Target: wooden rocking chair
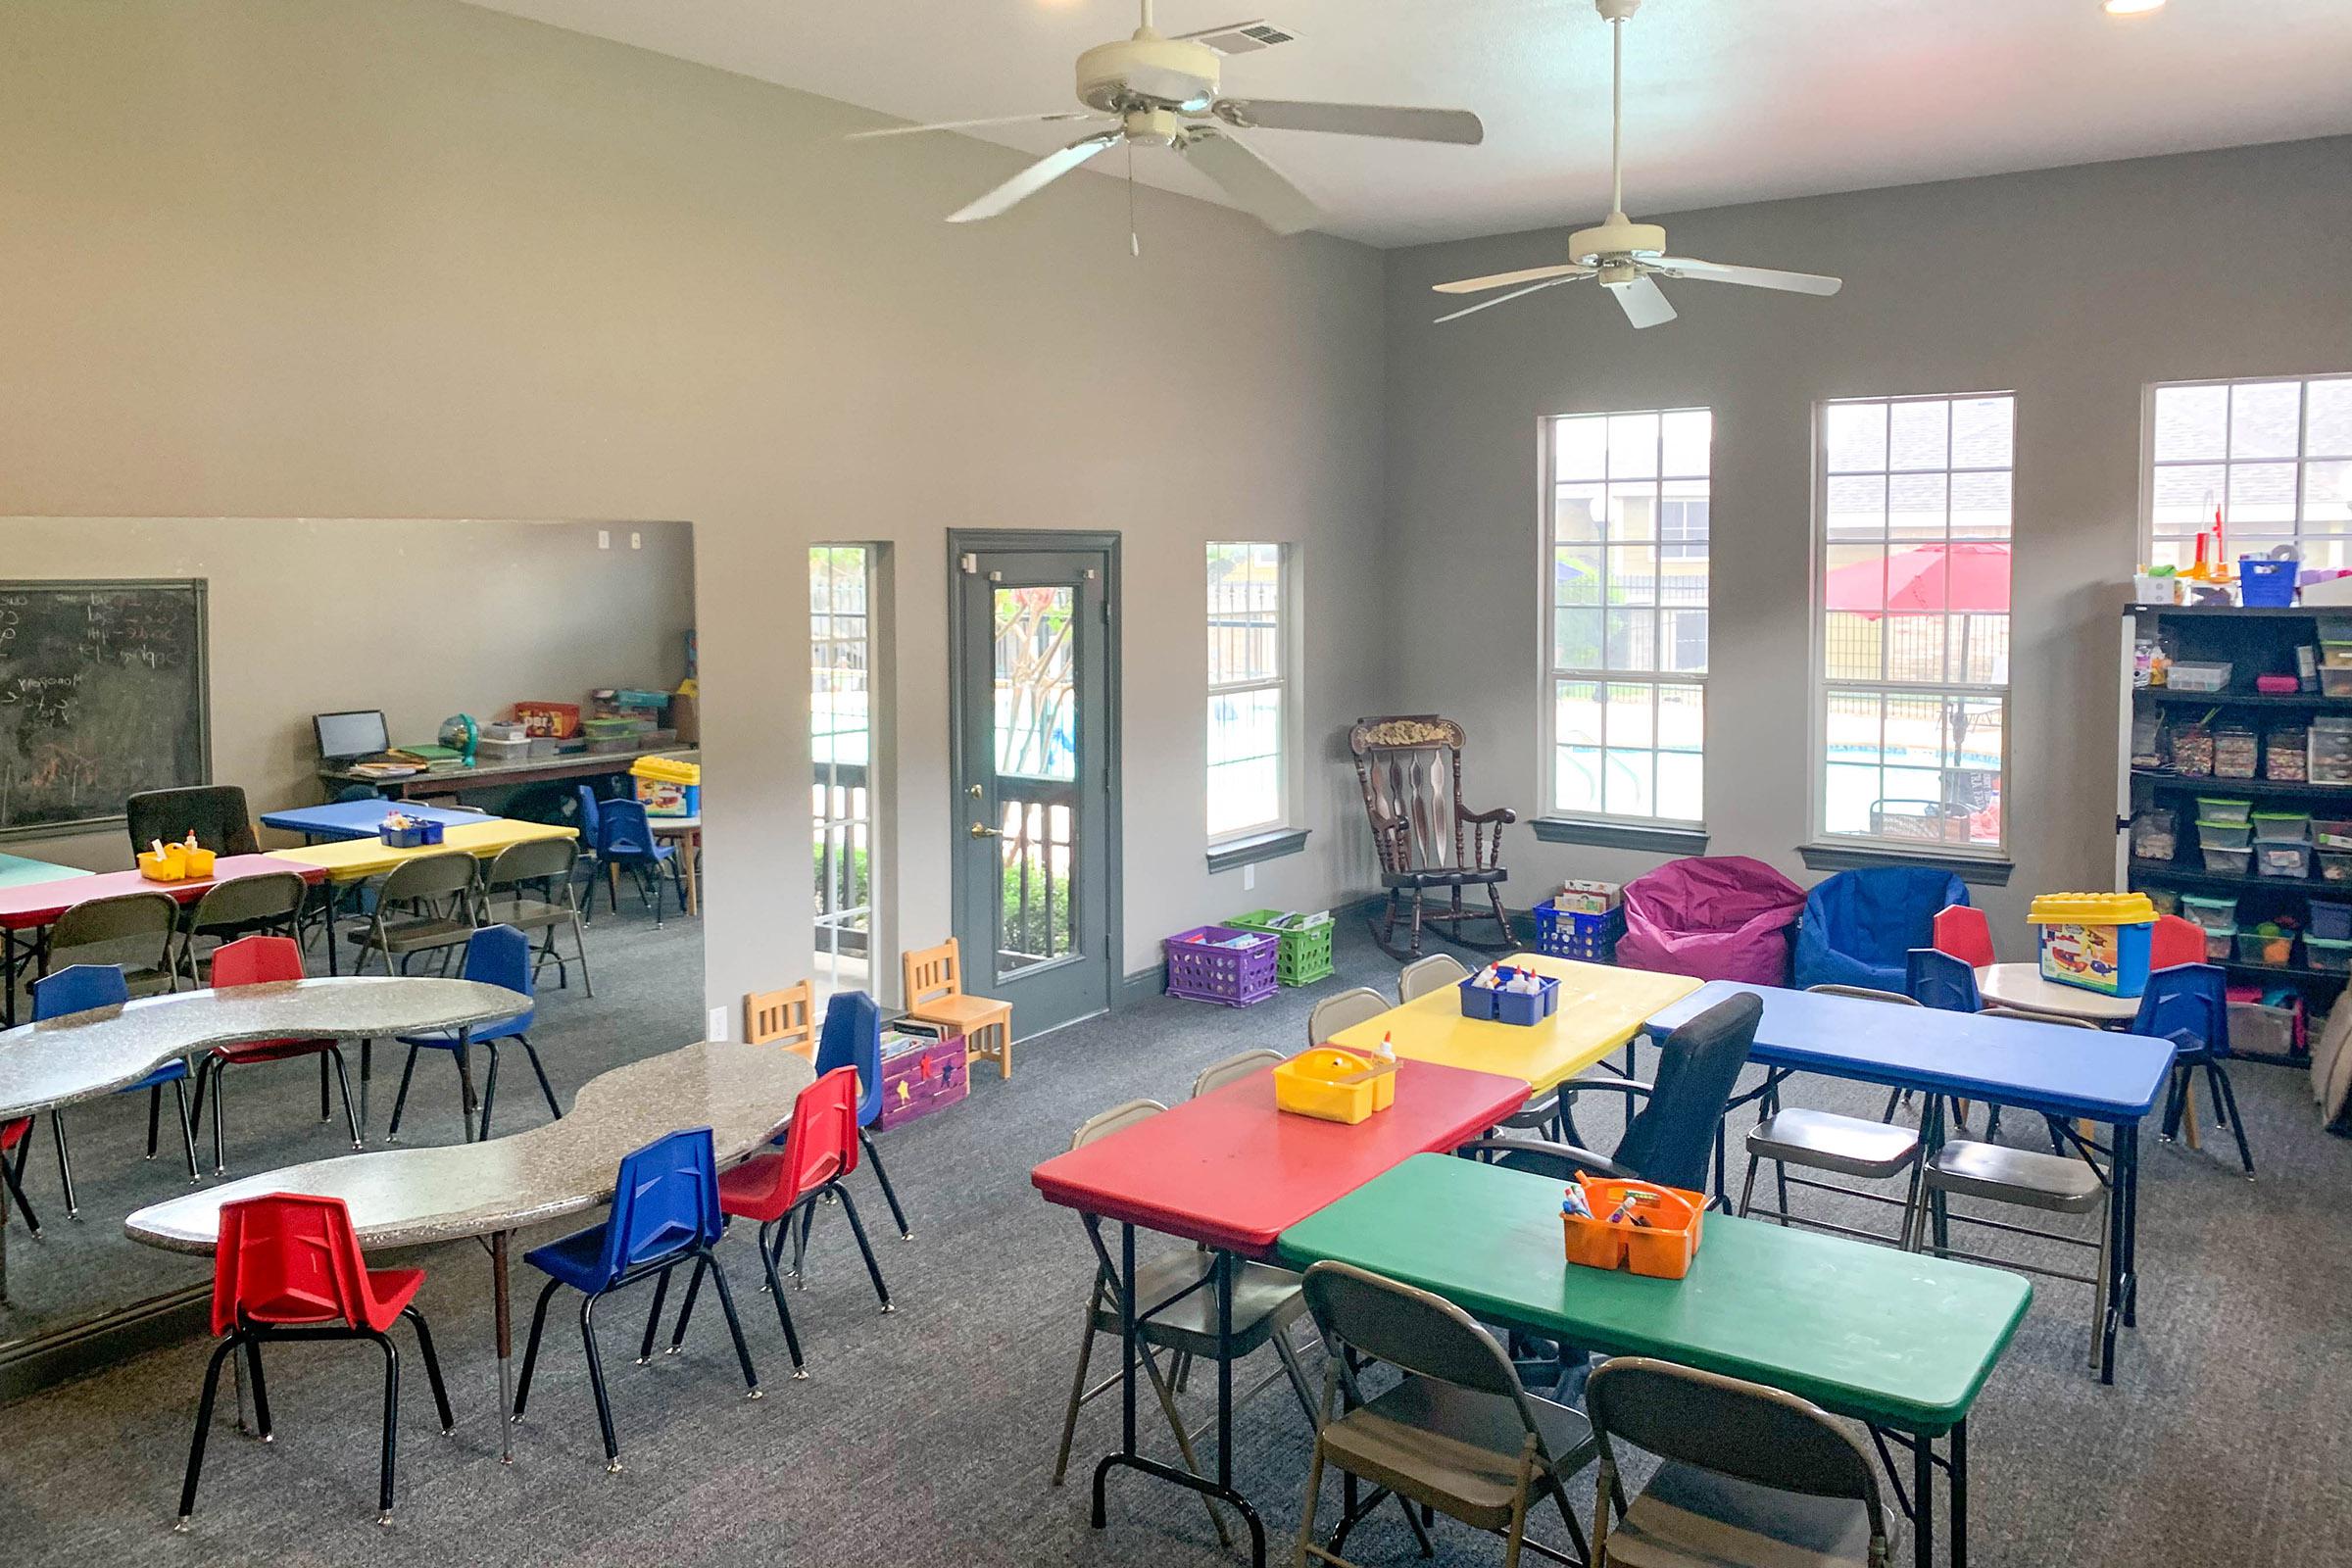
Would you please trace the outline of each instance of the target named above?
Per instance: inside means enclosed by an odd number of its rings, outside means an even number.
[[[1448,928],[1443,933],[1458,945],[1485,951],[1509,951],[1517,945],[1498,888],[1508,875],[1497,863],[1502,828],[1517,819],[1509,808],[1475,812],[1463,808],[1461,793],[1461,751],[1465,737],[1459,724],[1436,715],[1403,715],[1360,719],[1348,736],[1388,897],[1385,919],[1374,923],[1375,942],[1392,956],[1403,961],[1420,956],[1425,921]],[[1471,942],[1461,935],[1463,922],[1491,919],[1497,924],[1500,940],[1493,944]],[[1406,892],[1411,894],[1410,948],[1401,952],[1392,942]],[[1469,885],[1486,887],[1492,911],[1464,910],[1462,890]],[[1450,890],[1449,907],[1426,911],[1425,895],[1431,887]]]

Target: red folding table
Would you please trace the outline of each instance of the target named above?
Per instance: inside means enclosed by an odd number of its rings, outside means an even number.
[[[268,873],[293,872],[312,886],[323,881],[325,872],[318,867],[267,855],[219,856],[212,876],[175,882],[151,881],[135,869],[0,889],[0,1026],[12,1026],[17,1022],[15,997],[18,978],[27,965],[39,966],[47,930],[70,908],[92,901],[139,892],[162,892],[183,905],[191,904],[220,882]]]
[[[1035,1167],[1031,1182],[1049,1201],[1080,1211],[1102,1266],[1118,1282],[1124,1366],[1122,1446],[1100,1462],[1094,1475],[1092,1524],[1105,1526],[1105,1478],[1117,1465],[1131,1467],[1229,1503],[1248,1521],[1256,1568],[1265,1562],[1264,1528],[1255,1510],[1233,1487],[1231,1473],[1232,1357],[1220,1354],[1217,1371],[1217,1474],[1214,1483],[1139,1454],[1137,1439],[1138,1323],[1204,1285],[1216,1291],[1219,1345],[1230,1346],[1235,1260],[1269,1258],[1282,1232],[1415,1154],[1448,1152],[1483,1135],[1524,1104],[1528,1087],[1519,1079],[1409,1060],[1400,1063],[1394,1105],[1353,1127],[1282,1112],[1275,1105],[1271,1072],[1262,1071]],[[1209,1276],[1139,1314],[1134,1290],[1136,1230],[1138,1226],[1200,1244],[1214,1253]],[[1120,1224],[1120,1256],[1115,1263],[1100,1230],[1105,1218]]]

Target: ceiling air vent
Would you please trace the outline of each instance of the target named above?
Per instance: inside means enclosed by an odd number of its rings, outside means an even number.
[[[1294,41],[1296,34],[1261,21],[1228,25],[1190,35],[1194,40],[1202,43],[1226,56],[1232,56],[1257,52]]]

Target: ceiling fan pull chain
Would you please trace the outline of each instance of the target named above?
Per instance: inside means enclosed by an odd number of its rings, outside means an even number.
[[[1137,229],[1135,176],[1134,170],[1134,145],[1131,139],[1126,144],[1128,223],[1130,231],[1131,256],[1140,260],[1140,239]]]

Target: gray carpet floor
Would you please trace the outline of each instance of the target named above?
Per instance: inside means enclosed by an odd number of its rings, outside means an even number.
[[[917,1234],[877,1243],[900,1311],[880,1316],[844,1225],[820,1224],[808,1286],[792,1302],[813,1376],[795,1383],[746,1242],[724,1246],[767,1396],[747,1402],[716,1313],[700,1311],[685,1355],[631,1363],[639,1302],[609,1311],[608,1357],[626,1472],[605,1474],[573,1318],[558,1313],[514,1466],[498,1463],[487,1264],[470,1245],[414,1254],[459,1413],[456,1438],[439,1438],[412,1356],[396,1524],[372,1523],[378,1369],[364,1346],[285,1348],[270,1375],[279,1437],[266,1446],[217,1429],[193,1534],[169,1532],[206,1348],[193,1340],[0,1409],[0,1537],[11,1562],[271,1563],[1152,1564],[1157,1568],[1225,1562],[1200,1501],[1131,1473],[1114,1478],[1109,1529],[1088,1528],[1085,1478],[1116,1435],[1116,1400],[1105,1397],[1083,1416],[1071,1485],[1047,1484],[1092,1263],[1077,1219],[1037,1200],[1025,1177],[1088,1114],[1137,1095],[1178,1101],[1200,1066],[1246,1047],[1298,1044],[1313,997],[1348,983],[1393,984],[1393,966],[1349,927],[1337,979],[1238,1013],[1166,999],[1022,1045],[1013,1082],[982,1074],[966,1103],[879,1141]],[[2351,1562],[2352,1147],[2321,1132],[2299,1073],[2248,1063],[2235,1073],[2263,1176],[2248,1184],[2209,1137],[2206,1152],[2154,1144],[2146,1157],[2140,1329],[2125,1338],[2117,1385],[2103,1389],[2083,1366],[2089,1311],[2084,1288],[2046,1283],[1973,1421],[1975,1562],[1995,1565]],[[560,1089],[699,1033],[699,929],[627,916],[595,928],[598,997],[550,996],[538,1035]],[[1237,1472],[1288,1562],[1308,1446],[1301,1414],[1278,1390],[1244,1410],[1237,1431]],[[144,1112],[125,1104],[76,1122],[90,1230],[178,1185],[167,1166],[136,1159]],[[295,1073],[239,1094],[241,1169],[333,1152],[334,1137],[317,1123],[316,1079]],[[1420,1561],[1393,1511],[1358,1531],[1350,1549],[1365,1564]],[[432,1081],[413,1137],[456,1138],[455,1084]],[[1808,1079],[1793,1102],[1876,1113],[1875,1094]],[[1440,1562],[1496,1562],[1494,1543],[1441,1524]],[[186,1265],[124,1248],[106,1267],[160,1282]],[[499,1117],[510,1131],[545,1114],[519,1091]],[[19,1243],[13,1260],[27,1295],[43,1250]],[[1606,1148],[1611,1113],[1595,1109],[1586,1134]],[[1883,1222],[1862,1204],[1815,1199],[1858,1220]],[[889,1232],[877,1194],[863,1203],[879,1237]],[[1165,1430],[1147,1418],[1147,1444],[1171,1455]],[[1189,1408],[1207,1422],[1205,1379]],[[374,1134],[390,1106],[380,1075]]]

